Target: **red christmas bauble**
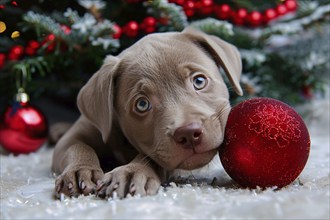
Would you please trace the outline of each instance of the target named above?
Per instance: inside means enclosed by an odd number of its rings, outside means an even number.
[[[54,51],[56,46],[56,41],[55,43],[56,36],[54,34],[50,34],[48,35],[47,35],[42,43],[42,45],[46,45],[47,47],[47,52],[49,52],[49,53]]]
[[[233,10],[232,17],[233,23],[237,25],[243,25],[245,22],[248,15],[248,13],[246,9],[242,8],[238,9],[235,13]]]
[[[17,46],[13,46],[10,50],[8,55],[8,59],[11,60],[18,60],[23,56],[24,52],[24,47],[20,45],[15,45]]]
[[[36,108],[32,106],[28,103],[22,103],[16,102],[13,105],[8,107],[5,112],[2,118],[0,125],[0,145],[10,152],[17,154],[26,154],[38,150],[46,140],[48,131],[47,121],[44,115]]]
[[[133,38],[137,36],[139,31],[139,24],[135,21],[132,21],[128,22],[124,28],[124,33],[129,37]]]
[[[214,10],[215,14],[216,14],[217,18],[224,20],[229,18],[231,14],[231,10],[232,11],[229,5],[227,4],[221,4],[223,5],[216,6]]]
[[[263,18],[264,16],[264,21],[266,24],[273,20],[277,17],[277,13],[274,9],[270,8],[272,9],[267,9],[264,13]]]
[[[30,41],[29,41],[25,49],[25,54],[26,54],[30,56],[34,56],[37,52],[38,48],[39,50],[40,44],[38,41],[32,40]]]
[[[122,33],[123,32],[121,27],[119,25],[115,24],[113,27],[113,29],[115,33],[113,33],[112,37],[115,39],[119,39],[121,37]]]
[[[195,13],[196,5],[195,7],[195,2],[191,0],[187,0],[189,1],[185,1],[183,5],[183,9],[184,9],[186,15],[189,17],[193,16]]]
[[[157,23],[157,20],[153,17],[149,16],[144,19],[140,25],[141,29],[147,33],[151,33],[155,32]]]
[[[285,15],[288,11],[287,7],[283,4],[279,4],[276,8],[276,12],[277,12],[279,16]]]
[[[248,16],[249,24],[254,27],[259,26],[262,22],[262,15],[261,13],[257,11],[255,11],[251,12]]]
[[[258,186],[263,188],[276,186],[280,188],[286,186],[296,179],[303,169],[307,161],[310,150],[310,137],[306,125],[298,113],[293,108],[282,102],[271,98],[255,98],[242,102],[233,107],[229,115],[226,127],[224,141],[220,148],[219,153],[222,165],[230,177],[242,186],[247,187],[254,188]]]
[[[297,8],[297,4],[296,0],[286,0],[284,3],[284,4],[286,7],[288,11],[295,11]]]

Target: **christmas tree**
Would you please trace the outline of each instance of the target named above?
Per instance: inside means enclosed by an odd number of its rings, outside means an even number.
[[[255,96],[267,96],[295,104],[308,101],[315,94],[321,94],[329,83],[329,31],[330,0],[309,1],[283,0],[251,1],[245,0],[120,0],[104,1],[100,0],[54,1],[40,1],[34,0],[26,1],[0,0],[0,113],[4,110],[4,105],[13,102],[15,94],[29,94],[32,101],[42,96],[64,100],[74,105],[77,93],[81,87],[99,67],[107,54],[117,54],[147,34],[158,32],[180,31],[189,26],[217,36],[237,46],[241,53],[243,64],[243,75],[241,80],[245,94],[243,99]],[[241,100],[232,93],[232,102]]]

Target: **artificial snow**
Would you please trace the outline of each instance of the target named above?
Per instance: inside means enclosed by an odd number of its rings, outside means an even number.
[[[54,185],[54,179],[50,171],[51,162],[53,149],[44,145],[38,152],[27,155],[21,155],[17,156],[1,154],[1,196],[0,219],[7,219],[233,219],[237,218],[242,219],[330,219],[329,182],[330,175],[329,160],[329,100],[315,100],[312,105],[305,106],[299,110],[306,113],[305,120],[311,135],[311,149],[310,156],[305,168],[297,180],[283,189],[270,188],[265,190],[257,189],[250,190],[241,188],[230,179],[223,170],[218,157],[208,166],[195,172],[178,172],[177,175],[187,175],[182,178],[187,183],[170,183],[167,187],[162,187],[157,195],[145,197],[130,197],[122,200],[116,199],[103,200],[93,195],[68,198],[64,196],[59,200],[55,199],[53,195]]]

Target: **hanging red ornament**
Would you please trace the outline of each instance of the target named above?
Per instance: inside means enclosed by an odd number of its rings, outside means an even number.
[[[214,10],[215,14],[216,14],[217,18],[224,20],[229,18],[231,14],[231,10],[232,11],[229,5],[227,4],[221,4],[223,5],[216,6]]]
[[[235,11],[232,12],[232,19],[233,23],[237,25],[241,25],[245,24],[246,20],[248,16],[248,11],[246,9],[242,8],[238,9],[235,13]]]
[[[29,41],[25,49],[25,54],[29,55],[30,56],[34,56],[37,52],[37,51],[40,47],[40,43],[38,41],[32,40],[30,41]]]
[[[265,24],[266,24],[273,20],[277,17],[277,12],[273,9],[268,9],[264,12],[263,19]]]
[[[4,5],[0,5],[0,9],[4,9],[6,7]]]
[[[135,38],[138,34],[139,30],[139,26],[137,22],[135,21],[131,21],[127,23],[124,28],[123,31],[128,37]]]
[[[185,13],[188,17],[192,17],[195,13],[195,5],[194,1],[190,0],[186,1],[185,1],[183,5],[183,10],[184,8]]]
[[[254,98],[249,100],[242,102],[232,108],[227,121],[225,132],[225,138],[219,153],[222,164],[227,173],[238,183],[243,186],[253,188],[259,186],[263,188],[276,186],[283,187],[295,180],[302,171],[308,159],[310,150],[310,138],[308,130],[303,120],[300,116],[293,108],[282,102],[271,98]]]
[[[288,11],[288,10],[284,4],[279,4],[278,6],[277,4],[275,11],[276,9],[277,14],[280,16],[285,15]]]
[[[253,27],[255,27],[259,26],[262,22],[262,15],[261,13],[257,11],[252,11],[254,12],[251,12],[248,16],[249,25]]]
[[[122,30],[120,26],[116,24],[113,26],[113,28],[114,32],[112,36],[114,39],[119,39],[120,38],[122,34]]]
[[[290,11],[295,11],[297,8],[297,4],[296,0],[287,0],[284,2],[284,6],[285,5],[287,10]]]
[[[24,47],[20,45],[15,45],[17,46],[13,46],[10,50],[8,55],[8,59],[11,60],[18,60],[23,56],[24,52]]]
[[[0,145],[10,152],[16,154],[26,154],[35,151],[40,148],[47,138],[47,132],[48,130],[47,121],[44,115],[34,106],[30,105],[26,97],[26,93],[23,92],[19,94],[21,101],[17,101],[12,105],[7,108],[2,118],[0,125]]]
[[[4,66],[6,58],[6,55],[4,53],[0,53],[0,68],[1,70]]]

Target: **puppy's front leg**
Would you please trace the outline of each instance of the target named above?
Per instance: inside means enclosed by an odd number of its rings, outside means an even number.
[[[60,140],[55,147],[53,158],[52,169],[57,176],[55,184],[55,194],[58,198],[62,193],[68,196],[77,196],[81,194],[87,195],[95,191],[97,183],[102,180],[104,174],[100,166],[99,160],[95,150],[99,144],[96,140],[100,140],[100,135],[97,130],[87,123],[88,122],[81,117]]]
[[[136,156],[136,158],[127,165],[121,166],[116,168],[110,172],[106,173],[104,177],[103,182],[98,189],[98,196],[107,198],[108,197],[114,197],[115,193],[119,198],[125,198],[128,194],[133,195],[139,195],[143,196],[148,195],[153,195],[157,193],[160,186],[161,182],[160,178],[156,171],[158,167],[154,162],[144,155],[140,154]]]

